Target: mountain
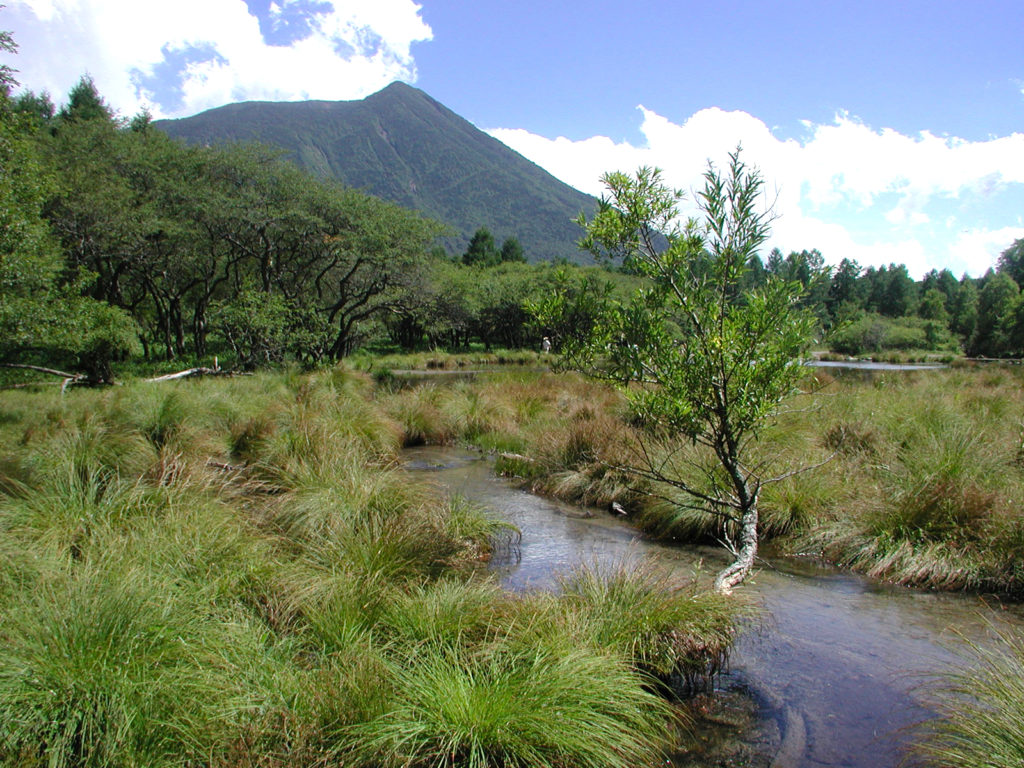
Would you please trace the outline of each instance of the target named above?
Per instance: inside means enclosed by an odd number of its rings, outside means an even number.
[[[529,262],[560,257],[575,261],[589,261],[574,244],[582,232],[571,220],[584,210],[589,216],[596,207],[596,199],[567,185],[416,88],[396,82],[378,92],[358,101],[250,102],[226,105],[187,118],[157,121],[155,125],[173,137],[204,144],[237,141],[257,141],[282,148],[298,165],[320,176],[338,179],[347,185],[416,210],[450,225],[458,233],[447,245],[460,253],[477,227],[487,226],[499,245],[508,237],[518,237]]]

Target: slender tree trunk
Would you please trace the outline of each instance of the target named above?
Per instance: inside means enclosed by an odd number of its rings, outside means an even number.
[[[752,568],[758,551],[758,511],[756,498],[753,498],[750,506],[742,512],[740,522],[739,545],[735,553],[734,561],[717,575],[714,584],[714,590],[728,595],[738,585],[742,583]]]
[[[752,568],[758,551],[759,523],[758,504],[760,485],[755,481],[753,490],[739,460],[736,441],[727,426],[723,424],[721,440],[718,445],[716,452],[722,465],[730,476],[740,512],[738,545],[734,552],[734,561],[716,576],[714,587],[716,591],[728,594],[738,585],[742,583]]]
[[[198,299],[193,311],[193,334],[195,353],[198,359],[202,357],[206,354],[207,329],[206,314],[206,299]]]
[[[185,327],[180,298],[176,297],[170,300],[169,306],[169,310],[173,331],[175,358],[185,354]]]

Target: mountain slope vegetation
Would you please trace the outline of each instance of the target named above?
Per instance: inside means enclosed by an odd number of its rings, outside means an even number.
[[[586,260],[575,245],[580,233],[573,220],[582,210],[592,214],[597,201],[565,184],[416,88],[397,82],[362,100],[343,102],[312,101],[288,103],[250,102],[228,105],[183,119],[158,121],[154,124],[171,136],[196,144],[256,141],[281,148],[299,166],[319,176],[341,180],[345,184],[418,211],[449,225],[455,231],[447,244],[454,250],[461,250],[480,226],[487,227],[499,241],[512,237],[519,239],[529,262],[562,257],[575,261]]]

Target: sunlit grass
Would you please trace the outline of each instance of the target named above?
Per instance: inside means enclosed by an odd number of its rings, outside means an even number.
[[[647,690],[641,677],[613,655],[563,647],[509,648],[499,644],[472,651],[429,643],[408,656],[391,661],[391,674],[396,686],[392,708],[357,731],[362,753],[379,765],[400,766],[413,764],[473,767],[542,766],[617,767],[640,765],[657,761],[670,711],[663,700]]]
[[[208,750],[219,719],[230,709],[231,685],[219,676],[211,649],[222,629],[175,598],[166,585],[139,572],[106,567],[100,562],[80,566],[60,580],[51,580],[18,594],[4,607],[2,627],[5,640],[0,655],[0,754],[6,764],[63,766],[178,765],[190,756],[196,759]]]
[[[997,367],[878,373],[870,377],[814,375],[807,383],[817,394],[796,397],[750,447],[749,461],[765,484],[760,494],[760,530],[763,538],[780,538],[782,551],[811,552],[882,579],[910,585],[947,589],[985,589],[1024,594],[1024,436],[1024,374],[1015,368]],[[652,535],[674,541],[718,542],[735,533],[722,518],[669,487],[659,486],[620,469],[649,460],[697,487],[713,491],[715,459],[707,450],[656,432],[639,433],[621,399],[610,389],[575,377],[543,374],[517,379],[498,376],[473,382],[481,396],[503,401],[513,415],[502,443],[514,447],[496,460],[499,471],[518,478],[530,489],[578,504],[605,506],[617,501],[639,527]],[[494,443],[471,430],[461,437],[489,449]],[[640,439],[646,444],[646,456],[636,450]]]
[[[966,652],[968,666],[964,670],[940,675],[927,689],[928,704],[939,714],[937,718],[923,723],[920,728],[921,735],[913,750],[927,765],[939,768],[987,768],[1024,765],[1024,733],[1019,725],[1024,721],[1024,641],[1005,632],[997,635],[998,643],[995,647],[969,646]]]
[[[745,610],[735,600],[699,587],[693,582],[679,582],[649,561],[624,561],[619,563],[582,565],[560,580],[562,603],[568,620],[581,643],[617,651],[634,666],[669,682],[674,676],[681,678],[685,689],[708,687],[724,663],[732,643],[738,616]]]

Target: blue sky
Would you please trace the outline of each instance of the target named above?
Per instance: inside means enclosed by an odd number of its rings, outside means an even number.
[[[13,31],[22,51],[4,60],[18,68],[24,87],[49,91],[58,103],[82,73],[89,72],[110,104],[127,117],[145,106],[158,116],[183,116],[235,100],[359,99],[398,79],[413,84],[575,187],[598,194],[600,173],[657,164],[675,186],[693,190],[708,159],[720,164],[737,143],[762,171],[777,215],[771,244],[785,251],[818,247],[830,264],[851,257],[863,266],[905,262],[916,277],[934,267],[980,276],[1016,238],[1024,237],[1024,56],[1018,39],[1024,26],[1024,4],[1018,0],[757,1],[670,2],[424,0],[6,0],[0,27]]]

